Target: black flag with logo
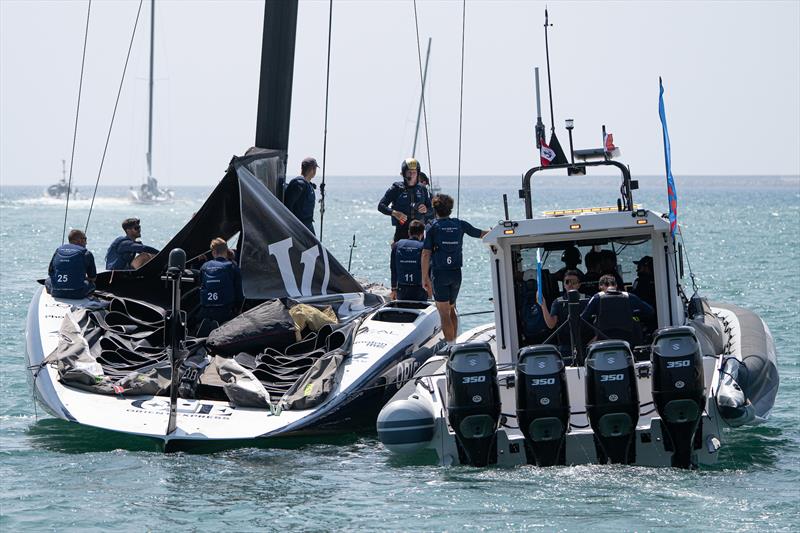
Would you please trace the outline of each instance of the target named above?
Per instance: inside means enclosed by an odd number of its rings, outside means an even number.
[[[555,153],[555,157],[550,164],[555,165],[565,164],[569,163],[561,146],[557,138],[555,131],[553,131],[550,138],[549,147]]]
[[[180,248],[186,252],[188,268],[197,268],[207,256],[211,239],[218,237],[228,240],[238,236],[237,255],[242,273],[243,290],[246,298],[256,300],[272,298],[363,292],[363,288],[319,242],[316,238],[283,204],[273,193],[280,186],[285,155],[281,151],[253,149],[246,156],[233,158],[225,175],[201,207],[184,226],[153,259],[138,270],[99,273],[97,288],[121,296],[128,296],[165,305],[170,294],[161,277],[166,268],[170,250]]]

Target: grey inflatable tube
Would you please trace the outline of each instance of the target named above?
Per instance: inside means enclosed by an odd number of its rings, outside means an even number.
[[[726,310],[735,314],[739,322],[741,351],[739,355],[742,362],[737,380],[745,395],[754,407],[756,416],[763,419],[768,416],[774,404],[779,386],[779,379],[774,341],[770,331],[761,318],[751,311],[731,304],[716,302],[709,304],[713,307]]]

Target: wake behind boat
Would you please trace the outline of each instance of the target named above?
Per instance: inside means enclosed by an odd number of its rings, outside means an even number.
[[[26,334],[28,362],[35,396],[53,416],[85,425],[149,437],[181,447],[208,440],[225,441],[348,430],[372,424],[379,408],[433,353],[440,340],[440,322],[434,306],[426,302],[386,302],[382,295],[364,290],[269,190],[266,183],[275,183],[278,153],[257,149],[251,155],[233,159],[229,171],[199,211],[159,254],[139,270],[100,272],[96,300],[61,300],[40,289],[30,304]],[[250,310],[218,328],[207,331],[192,318],[199,299],[198,282],[186,269],[168,263],[168,250],[183,250],[194,267],[207,250],[208,235],[218,235],[227,240],[238,238],[243,287]],[[326,315],[325,324],[313,323],[321,313]],[[170,421],[171,401],[175,416]]]

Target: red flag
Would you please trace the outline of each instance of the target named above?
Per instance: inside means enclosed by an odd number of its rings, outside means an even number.
[[[606,153],[612,153],[616,148],[613,141],[613,133],[608,133],[604,135],[604,149]]]
[[[540,150],[541,166],[545,167],[550,165],[556,157],[556,154],[545,142],[543,138],[540,143],[541,145]]]

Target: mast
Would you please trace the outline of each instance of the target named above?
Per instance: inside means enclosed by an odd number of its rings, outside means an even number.
[[[275,149],[283,152],[283,160],[285,169],[288,146],[294,62],[298,0],[266,0],[265,4],[260,77],[255,145],[260,148]]]
[[[429,37],[426,55],[426,59],[424,69],[422,82],[421,93],[416,122],[414,141],[412,151],[412,157],[415,157],[417,143],[421,116],[424,98],[424,93],[426,82],[432,38]]]
[[[154,61],[154,22],[155,0],[151,0],[151,20],[149,71],[149,101],[148,124],[148,136],[147,165],[147,187],[150,189],[152,177],[152,145],[153,123],[153,113]]]

